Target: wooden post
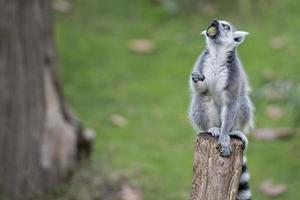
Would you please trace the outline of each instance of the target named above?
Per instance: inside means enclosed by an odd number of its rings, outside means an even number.
[[[217,147],[218,142],[217,138],[212,137],[209,133],[201,133],[196,137],[194,156],[193,172],[192,189],[189,200],[236,200],[239,182],[242,168],[243,148],[243,142],[238,139],[231,138],[231,144],[232,152],[229,157],[221,157],[216,147]]]

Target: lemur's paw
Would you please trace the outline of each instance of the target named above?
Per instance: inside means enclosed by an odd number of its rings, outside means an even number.
[[[216,127],[213,127],[209,129],[208,132],[211,133],[212,136],[215,137],[219,137],[221,133],[221,132],[220,128]]]
[[[236,130],[229,133],[229,134],[231,138],[237,138],[243,141],[243,149],[244,149],[246,148],[248,144],[248,140],[246,136],[246,135],[239,131]]]
[[[231,152],[230,141],[230,139],[229,135],[220,135],[219,138],[219,143],[217,147],[217,148],[220,152],[220,155],[224,157],[226,157],[230,156]]]
[[[204,75],[199,73],[200,72],[194,71],[196,72],[192,72],[191,79],[192,77],[193,82],[197,83],[199,81],[204,81],[205,77]]]

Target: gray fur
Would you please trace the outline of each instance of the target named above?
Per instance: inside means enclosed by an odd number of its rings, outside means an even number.
[[[254,109],[250,100],[249,95],[250,90],[249,88],[246,74],[241,64],[236,50],[238,45],[243,42],[244,38],[248,33],[242,31],[238,31],[229,23],[225,21],[218,21],[219,25],[223,23],[230,26],[232,30],[227,30],[220,25],[218,35],[212,39],[208,36],[206,36],[207,47],[199,57],[192,71],[190,81],[191,95],[192,97],[190,106],[189,117],[194,127],[210,133],[215,137],[219,138],[218,148],[222,156],[229,156],[231,152],[230,141],[230,137],[237,137],[243,140],[246,147],[248,142],[246,135],[253,124],[252,113]],[[245,155],[243,161],[243,168],[239,188],[237,200],[251,200],[251,193],[248,183],[250,176],[247,170]],[[206,31],[201,32],[206,35]]]
[[[253,126],[252,113],[253,109],[249,96],[249,89],[247,77],[241,64],[236,51],[237,47],[244,38],[246,32],[237,31],[234,27],[227,22],[223,21],[219,21],[219,23],[225,23],[231,26],[231,30],[227,31],[220,26],[220,33],[217,38],[213,39],[206,37],[207,47],[199,57],[193,69],[190,82],[192,97],[190,106],[189,117],[195,128],[212,132],[213,136],[219,137],[219,149],[222,156],[229,156],[231,151],[230,144],[230,135],[236,133],[236,131],[247,133],[249,128]],[[235,37],[242,37],[239,42],[235,41]],[[202,76],[205,78],[200,80],[195,78]],[[245,139],[246,137],[241,138]]]
[[[201,55],[200,55],[198,59],[200,60],[197,62],[197,66],[195,67],[197,67],[197,71],[201,74],[203,74],[203,65],[207,57],[208,55],[209,57],[209,52],[206,48]]]

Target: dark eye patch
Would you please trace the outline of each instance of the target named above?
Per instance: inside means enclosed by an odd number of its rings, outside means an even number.
[[[230,26],[226,24],[222,24],[223,28],[227,30],[230,30]]]

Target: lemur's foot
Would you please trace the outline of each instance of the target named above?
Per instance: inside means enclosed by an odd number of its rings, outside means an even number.
[[[199,73],[199,72],[196,71],[191,73],[193,74],[191,75],[193,82],[197,83],[199,81],[204,81],[205,77],[204,75]]]
[[[224,157],[226,157],[230,156],[231,152],[230,141],[230,136],[228,135],[222,135],[222,133],[219,137],[219,141],[217,142],[219,142],[217,148],[220,151],[220,155]]]
[[[231,138],[237,138],[242,140],[243,142],[243,149],[244,149],[246,148],[248,144],[248,140],[246,136],[242,132],[235,130],[229,133],[229,134]]]
[[[219,137],[221,133],[221,132],[220,128],[216,127],[213,127],[209,129],[208,132],[211,133],[212,136],[215,137]]]

